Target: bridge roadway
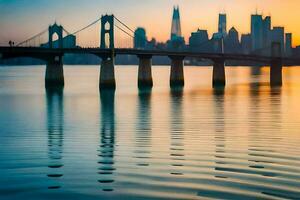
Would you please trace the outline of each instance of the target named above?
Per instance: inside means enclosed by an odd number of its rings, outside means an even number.
[[[93,54],[98,56],[103,57],[111,56],[113,52],[117,55],[126,55],[149,56],[157,56],[180,57],[184,58],[186,57],[203,59],[218,60],[220,59],[225,60],[250,61],[256,62],[260,62],[268,64],[276,57],[256,55],[239,54],[217,53],[204,53],[200,52],[180,51],[154,50],[131,49],[127,48],[104,49],[98,48],[52,48],[30,47],[0,47],[1,58],[5,59],[17,57],[28,57],[39,58],[45,60],[52,55],[58,55],[62,56],[65,54]],[[300,65],[300,58],[295,58],[279,57],[283,63],[290,63],[296,65]]]
[[[41,59],[46,61],[46,65],[45,86],[64,86],[63,61],[64,54],[93,54],[102,58],[99,88],[115,88],[114,57],[116,55],[135,55],[139,57],[138,86],[141,87],[152,87],[153,85],[151,68],[152,64],[151,60],[152,56],[167,56],[171,59],[170,78],[170,86],[184,86],[184,66],[183,61],[185,57],[189,57],[203,59],[209,59],[213,61],[213,75],[212,80],[214,87],[224,87],[226,82],[225,79],[225,60],[250,61],[270,66],[270,86],[282,86],[282,65],[296,65],[300,66],[300,58],[290,58],[282,57],[280,44],[274,44],[272,47],[272,56],[248,55],[243,54],[211,53],[207,53],[183,51],[148,50],[133,49],[117,48],[113,49],[93,48],[51,48],[29,47],[0,47],[0,58],[5,59],[21,57],[29,57]]]

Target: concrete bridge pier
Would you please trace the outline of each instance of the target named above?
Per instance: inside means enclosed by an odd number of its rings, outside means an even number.
[[[225,87],[226,83],[225,70],[225,61],[222,59],[216,59],[212,61],[214,62],[213,66],[213,87],[216,88],[221,87]]]
[[[282,56],[281,48],[281,44],[279,43],[272,43],[272,57],[270,69],[270,83],[271,87],[274,86],[282,86],[282,63],[281,54]]]
[[[173,87],[183,87],[184,85],[184,71],[183,66],[184,68],[184,62],[183,64],[184,57],[180,56],[172,56],[170,57],[171,61],[171,65],[170,80],[170,86]]]
[[[138,55],[139,59],[138,79],[138,88],[142,89],[143,88],[152,88],[153,86],[152,71],[151,66],[152,68],[152,59],[151,61],[152,56],[150,55]]]
[[[100,79],[99,86],[100,90],[103,89],[115,89],[116,87],[115,75],[114,64],[114,56],[103,56],[102,58],[100,74]]]
[[[63,63],[63,59],[62,55],[57,55],[48,59],[46,65],[45,83],[45,87],[49,88],[50,87],[62,87],[64,86],[64,82]]]

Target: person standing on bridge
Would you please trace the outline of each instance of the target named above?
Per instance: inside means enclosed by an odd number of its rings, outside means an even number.
[[[12,47],[14,46],[14,42],[10,40],[9,42],[9,46]]]

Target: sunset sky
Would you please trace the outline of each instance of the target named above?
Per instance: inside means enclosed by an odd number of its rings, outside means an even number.
[[[187,42],[190,33],[198,28],[207,29],[210,35],[217,31],[218,13],[223,11],[227,12],[228,29],[233,26],[241,33],[246,33],[250,32],[250,15],[258,11],[258,13],[272,16],[272,22],[273,26],[285,26],[287,32],[293,32],[293,46],[300,45],[300,0],[87,0],[0,0],[0,45],[7,45],[9,40],[19,42],[43,30],[56,21],[61,24],[68,30],[72,32],[80,28],[104,14],[113,14],[133,28],[140,26],[146,28],[148,39],[154,37],[159,41],[166,41],[170,36],[172,9],[174,5],[179,5],[180,9],[182,27],[182,31]],[[98,41],[99,34],[96,29],[90,29],[88,40]]]

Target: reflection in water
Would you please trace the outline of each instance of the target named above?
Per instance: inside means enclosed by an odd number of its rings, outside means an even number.
[[[252,77],[256,78],[254,77],[261,75],[261,67],[252,67],[250,68]]]
[[[223,155],[227,152],[225,151],[226,147],[225,127],[224,103],[225,88],[215,88],[213,89],[214,111],[214,115],[215,123],[214,121],[215,127],[215,137],[216,147],[215,151],[216,167],[215,166],[216,173],[215,177],[218,178],[226,178],[228,177],[224,176],[222,172],[226,163],[224,160],[226,159],[225,155]]]
[[[46,88],[47,114],[48,138],[48,149],[49,165],[48,163],[49,172],[47,175],[51,180],[51,185],[47,188],[52,189],[58,189],[62,187],[59,183],[59,179],[63,176],[62,171],[63,164],[62,160],[63,148],[63,127],[64,123],[63,98],[63,89],[58,89],[51,88],[47,89]]]
[[[174,175],[183,175],[183,172],[179,170],[184,166],[183,160],[184,162],[184,155],[184,132],[182,111],[183,95],[183,89],[182,87],[178,87],[176,88],[172,88],[170,93],[171,101],[170,99],[171,105],[171,131],[170,138],[171,136],[170,158],[172,163],[171,164],[171,174]]]
[[[249,170],[245,170],[244,173],[251,174],[259,175],[263,177],[263,180],[267,182],[272,181],[274,177],[279,176],[273,169],[272,165],[278,165],[271,156],[276,153],[275,148],[276,149],[273,145],[277,143],[277,139],[276,132],[272,131],[271,135],[268,132],[268,128],[265,127],[271,126],[273,129],[275,124],[276,125],[280,123],[281,119],[276,117],[272,118],[270,122],[264,115],[265,114],[256,109],[264,105],[265,109],[265,112],[269,112],[272,113],[272,116],[281,115],[280,110],[278,106],[280,107],[281,103],[281,88],[270,88],[270,96],[264,92],[264,88],[260,85],[259,80],[254,84],[250,84],[250,87],[249,87],[251,99],[249,109],[249,118],[254,119],[250,121],[249,136],[249,143],[248,154]],[[276,194],[274,193],[272,188],[264,187],[263,186],[259,189],[262,194],[267,195],[273,198],[286,196],[285,192],[281,193],[276,192]],[[276,128],[280,128],[280,127],[275,128],[279,131],[281,131]]]
[[[113,191],[113,181],[114,183],[113,173],[115,169],[114,166],[114,159],[115,137],[115,110],[114,106],[115,102],[115,90],[100,90],[101,108],[101,125],[100,138],[99,155],[98,153],[99,159],[98,164],[100,165],[99,169],[98,174],[100,174],[100,178],[98,180],[103,191],[107,191],[108,192]]]
[[[254,82],[250,82],[249,87],[249,96],[251,96],[249,110],[249,118],[252,119],[249,123],[251,124],[249,127],[249,141],[250,145],[248,149],[249,164],[249,168],[261,169],[264,168],[261,164],[265,162],[266,161],[260,160],[260,159],[257,153],[261,152],[262,147],[263,148],[265,152],[267,147],[265,145],[261,146],[259,143],[259,139],[263,133],[260,132],[261,128],[261,118],[262,120],[261,112],[259,112],[256,108],[260,107],[262,102],[261,99],[260,93],[262,89],[262,86],[261,81],[259,76],[257,77],[255,76],[260,74],[260,68],[252,68],[250,73],[256,77],[256,78]],[[251,171],[247,171],[245,172],[251,173]],[[253,73],[253,71],[255,72],[257,73]]]
[[[258,96],[260,91],[260,87],[262,86],[262,80],[259,78],[262,76],[260,76],[262,72],[260,71],[262,71],[261,67],[252,67],[251,70],[251,75],[252,77],[251,78],[255,81],[250,81],[249,86],[250,95],[256,97]]]
[[[141,89],[139,90],[138,101],[138,106],[137,121],[138,121],[136,134],[136,146],[137,148],[135,152],[139,155],[135,156],[140,159],[142,160],[136,165],[141,166],[149,166],[149,160],[151,157],[151,150],[150,152],[151,144],[151,140],[150,142],[152,129],[151,126],[151,95],[152,89]]]
[[[282,136],[278,133],[282,132],[282,120],[283,122],[282,115],[283,117],[282,110],[282,87],[272,87],[270,90],[270,108],[272,116],[274,116],[270,122],[270,126],[274,127],[276,130],[276,131],[272,136],[274,141],[275,140],[281,140],[282,138]]]
[[[261,122],[265,126],[272,126],[273,129],[275,125],[277,131],[280,131],[281,113],[281,87],[275,88],[274,87],[270,89],[270,96],[268,97],[269,101],[264,101],[264,93],[261,93],[261,85],[257,84],[250,84],[250,94],[252,97],[249,114],[250,118],[256,119],[252,121],[253,125],[250,126],[250,139],[249,137],[250,145],[248,152],[250,165],[249,166],[250,168],[261,169],[266,169],[266,166],[263,164],[276,164],[272,161],[268,160],[264,154],[275,153],[273,143],[277,143],[278,137],[276,136],[276,132],[272,131],[272,135],[266,136],[267,132],[261,132],[262,127]],[[259,112],[255,109],[261,106],[264,105],[266,110],[269,109],[273,116],[277,116],[270,121],[266,121],[268,120],[263,117],[261,112]],[[258,174],[265,176],[275,176],[275,173],[269,173],[263,172]]]
[[[97,67],[81,66],[83,67],[69,67],[66,74],[70,82],[63,92],[58,90],[47,90],[47,94],[40,86],[44,82],[35,83],[45,70],[34,67],[18,68],[8,67],[1,69],[0,75],[6,86],[0,88],[0,199],[103,199],[300,199],[300,158],[300,134],[300,105],[300,68],[291,68],[290,86],[285,85],[278,89],[269,87],[269,75],[263,67],[261,75],[251,75],[250,68],[240,67],[228,67],[228,84],[225,90],[211,89],[211,68],[199,67],[185,67],[188,83],[184,89],[170,91],[166,79],[169,73],[169,67],[154,67],[160,73],[155,73],[158,85],[150,92],[136,94],[136,69],[132,67],[117,67],[117,74],[121,79],[116,95],[112,92],[99,91],[91,89],[100,81],[93,75],[98,71]],[[45,164],[44,173],[40,177],[39,168]]]

